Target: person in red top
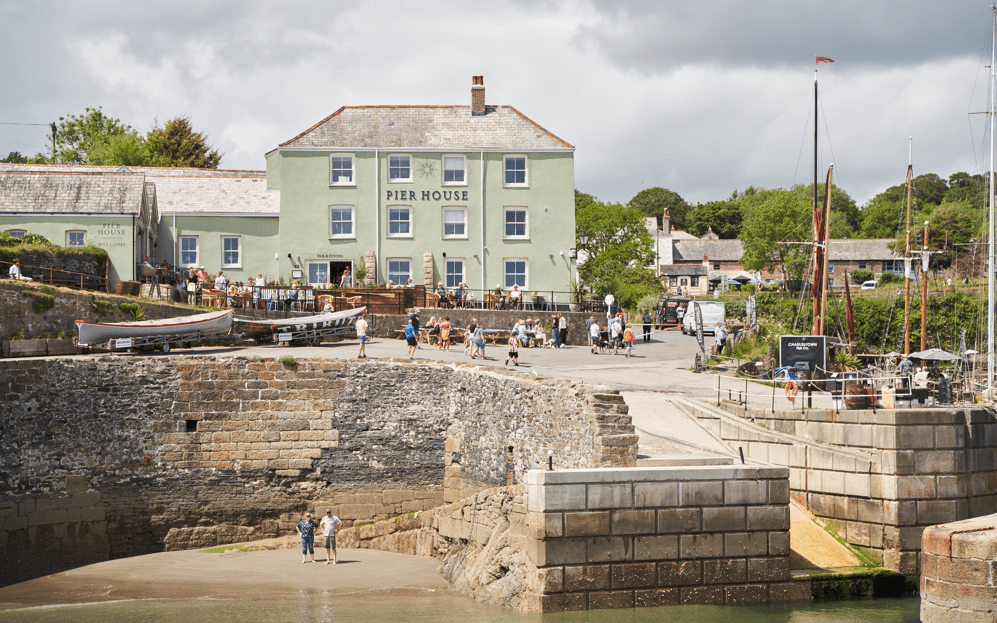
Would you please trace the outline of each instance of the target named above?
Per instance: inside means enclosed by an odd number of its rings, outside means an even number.
[[[509,351],[504,365],[508,365],[510,360],[512,360],[516,366],[519,366],[518,356],[519,344],[517,337],[513,335],[508,339]]]
[[[440,336],[439,349],[449,351],[450,347],[450,335],[452,327],[449,317],[445,317],[439,324],[440,332]]]
[[[631,351],[634,341],[634,336],[631,323],[627,323],[623,335],[623,341],[626,348],[625,354],[626,358],[631,356]]]

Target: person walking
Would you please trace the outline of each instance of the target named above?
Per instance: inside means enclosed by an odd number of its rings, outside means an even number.
[[[326,515],[319,524],[323,529],[325,540],[325,547],[327,554],[327,559],[325,564],[330,564],[330,559],[333,564],[337,564],[338,560],[336,545],[336,537],[341,527],[342,522],[337,516],[333,515],[331,509],[326,509]]]
[[[472,318],[471,323],[468,327],[465,337],[465,354],[469,356],[472,354],[473,346],[473,337],[478,327],[476,318]]]
[[[559,319],[557,315],[552,315],[551,326],[551,334],[552,344],[553,348],[559,348],[560,341],[559,323]]]
[[[408,348],[407,348],[409,359],[413,359],[415,351],[418,348],[417,335],[412,319],[405,327],[405,332]]]
[[[597,354],[599,345],[601,340],[601,333],[599,325],[596,321],[589,325],[588,332],[589,330],[589,341],[591,348],[593,354]]]
[[[452,326],[449,318],[447,315],[441,322],[439,326],[440,330],[440,336],[439,349],[444,350],[449,352],[450,346],[450,334],[452,330]]]
[[[566,346],[567,334],[567,322],[565,318],[562,313],[558,313],[558,320],[559,342],[559,348]]]
[[[631,323],[627,323],[623,334],[623,338],[624,346],[626,347],[625,356],[629,358],[632,352],[632,347],[635,339],[634,336]]]
[[[620,323],[620,319],[617,317],[613,317],[609,330],[611,340],[613,345],[614,355],[618,355],[618,350],[622,341],[622,329]]]
[[[515,366],[519,366],[518,354],[519,352],[519,343],[516,335],[511,335],[508,341],[509,349],[505,365],[507,366],[510,360],[514,361]]]
[[[585,327],[585,331],[589,346],[591,347],[593,344],[593,339],[591,331],[591,326],[596,323],[594,315],[590,315],[589,319],[586,320]]]
[[[478,352],[480,352],[482,360],[486,360],[485,353],[485,342],[482,326],[477,326],[473,334],[472,339],[473,348],[471,354],[471,359],[475,359]]]
[[[353,284],[353,281],[350,268],[346,267],[342,275],[340,283],[340,288],[346,289],[347,288],[352,288]]]
[[[356,323],[356,329],[359,342],[359,347],[358,358],[367,358],[365,351],[365,345],[367,342],[367,336],[368,324],[366,318],[366,314],[364,311]]]
[[[420,327],[419,308],[414,308],[413,312],[410,316],[410,320],[414,327],[416,339],[418,344],[419,329]],[[417,349],[422,348],[417,345]]]
[[[653,323],[653,316],[648,308],[645,308],[642,320],[643,322],[643,340],[645,344],[650,342],[652,323]]]
[[[312,516],[310,512],[305,512],[303,518],[297,523],[295,527],[301,539],[302,547],[302,556],[303,554],[302,564],[309,562],[314,562],[314,530],[320,526],[312,520]],[[308,561],[308,555],[312,557]]]

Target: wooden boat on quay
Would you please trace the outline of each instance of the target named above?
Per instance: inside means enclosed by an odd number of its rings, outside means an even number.
[[[223,335],[231,329],[234,312],[230,309],[214,312],[164,319],[115,323],[98,323],[81,320],[76,320],[79,347],[96,346],[118,340],[142,340],[175,336],[214,335]]]
[[[365,306],[354,309],[311,316],[266,320],[235,318],[233,332],[246,338],[258,341],[286,342],[313,339],[334,335],[343,335],[355,332],[355,325],[360,316],[366,310]]]

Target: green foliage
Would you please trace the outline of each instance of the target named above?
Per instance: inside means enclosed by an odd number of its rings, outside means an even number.
[[[738,237],[742,226],[743,216],[740,203],[735,199],[724,201],[713,201],[697,205],[688,212],[686,226],[688,232],[698,237],[704,236],[710,228],[722,239],[734,239]]]
[[[159,163],[155,161],[141,137],[135,130],[124,133],[107,137],[105,141],[94,146],[89,153],[89,163],[95,165],[120,166],[151,166]]]
[[[832,363],[839,369],[843,371],[855,370],[861,367],[861,361],[858,356],[851,355],[847,350],[840,348],[834,351],[832,358]]]
[[[16,151],[12,151],[14,152],[9,152],[8,156],[1,160],[0,162],[7,163],[28,163],[28,158],[22,155]]]
[[[294,357],[288,356],[281,359],[280,362],[283,365],[287,367],[292,368],[297,367],[298,363]]]
[[[64,247],[50,243],[47,239],[42,236],[34,234],[27,234],[22,237],[14,237],[4,232],[0,232],[0,266],[7,267],[16,259],[27,253],[42,254],[51,257],[70,254],[89,255],[96,260],[99,277],[106,274],[109,257],[106,250],[91,244],[81,247]]]
[[[653,312],[657,307],[658,301],[660,298],[660,294],[654,293],[656,294],[648,294],[640,298],[633,309],[638,314],[643,314],[645,309],[651,310]]]
[[[125,302],[118,305],[119,309],[128,314],[133,321],[139,321],[143,319],[144,315],[144,311],[140,305],[136,303]]]
[[[583,229],[590,235],[586,249],[588,257],[578,269],[582,279],[601,293],[611,292],[614,275],[633,265],[642,267],[654,262],[653,239],[645,227],[641,211],[633,207],[595,202],[587,205],[576,214],[576,232]]]
[[[792,279],[802,278],[810,252],[810,246],[784,243],[795,241],[809,241],[811,237],[812,215],[810,199],[799,190],[787,191],[782,189],[768,190],[749,189],[742,200],[744,219],[740,234],[744,250],[742,265],[749,271],[773,270],[780,268]]]
[[[686,225],[686,218],[689,207],[685,200],[676,192],[658,187],[642,190],[627,203],[628,207],[636,208],[645,216],[657,218],[657,228],[662,228],[663,213],[667,211],[674,229],[684,229]]]
[[[887,272],[882,273],[878,281],[878,286],[896,284],[900,283],[904,281],[904,277],[892,272],[887,271]]]
[[[852,283],[860,285],[865,282],[874,279],[874,273],[872,270],[864,269],[854,269],[849,272],[849,277]]]
[[[591,195],[581,192],[575,188],[575,210],[576,214],[581,208],[583,208],[588,205],[597,201],[596,198]]]
[[[611,287],[605,292],[614,292],[619,305],[628,310],[635,310],[643,298],[654,298],[655,302],[665,290],[661,283],[652,271],[643,268],[631,267],[626,267],[611,274],[611,278],[601,282],[604,286]]]
[[[131,127],[103,114],[101,106],[95,109],[87,107],[83,115],[70,115],[60,118],[56,135],[56,151],[53,158],[56,163],[73,164],[83,164],[91,162],[90,157],[94,150],[99,150],[111,137],[134,133]]]
[[[831,191],[831,236],[837,238],[851,238],[860,230],[862,217],[861,213],[854,200],[843,190],[836,185],[832,184]],[[808,206],[812,206],[814,184],[794,186],[792,190],[808,198]],[[819,206],[824,204],[825,183],[818,183],[817,188]]]
[[[365,282],[367,275],[366,264],[363,257],[361,257],[354,263],[353,282],[355,287],[364,287]]]
[[[220,165],[222,154],[207,143],[207,137],[201,133],[194,131],[189,117],[177,117],[170,120],[161,128],[157,125],[147,134],[145,142],[148,150],[156,164],[161,166],[186,167],[216,169]]]
[[[92,296],[92,302],[98,314],[103,317],[115,305],[111,302],[106,300],[100,299],[93,295]]]
[[[32,300],[32,309],[37,314],[42,314],[47,311],[51,310],[54,306],[54,296],[38,290],[28,289],[22,291],[22,295]]]

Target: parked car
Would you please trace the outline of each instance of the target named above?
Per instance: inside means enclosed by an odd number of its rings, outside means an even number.
[[[860,289],[865,290],[876,289],[878,284],[876,280],[869,280],[861,284]]]

